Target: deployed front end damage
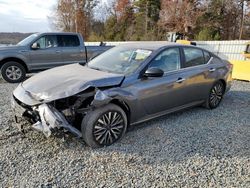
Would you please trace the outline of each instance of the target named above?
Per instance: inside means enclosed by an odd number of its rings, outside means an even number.
[[[13,94],[12,101],[12,107],[14,111],[15,115],[15,119],[16,123],[20,123],[21,119],[25,118],[27,120],[32,124],[31,127],[36,130],[43,133],[46,137],[50,137],[52,134],[57,133],[58,130],[66,130],[78,137],[82,137],[81,126],[81,122],[86,113],[110,102],[113,98],[109,96],[106,91],[103,91],[93,87],[90,87],[84,91],[80,93],[73,96],[68,97],[51,101],[46,100],[46,104],[43,99],[38,99],[37,97],[26,91],[24,89],[21,84],[20,84]]]
[[[42,103],[34,106],[30,106],[26,105],[20,101],[14,96],[13,95],[12,102],[12,106],[15,116],[15,122],[19,125],[18,128],[22,130],[23,127],[21,125],[23,119],[27,120],[32,124],[31,127],[36,130],[41,132],[47,137],[51,136],[53,132],[54,133],[55,133],[59,130],[63,129],[68,131],[72,133],[76,136],[78,137],[82,137],[82,134],[80,130],[70,124],[63,113],[61,112],[52,105],[49,103]]]
[[[106,91],[120,85],[124,79],[124,75],[108,73],[99,71],[77,64],[73,64],[48,70],[37,74],[20,84],[13,92],[12,104],[15,114],[15,121],[19,123],[19,119],[25,118],[31,123],[33,128],[44,133],[48,138],[56,130],[66,129],[78,137],[82,137],[81,127],[81,123],[86,114],[95,108],[105,104],[112,99],[108,95]]]

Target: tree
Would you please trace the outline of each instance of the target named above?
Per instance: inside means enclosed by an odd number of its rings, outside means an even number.
[[[242,39],[248,39],[249,41],[250,35],[250,1],[247,1],[245,10],[244,19],[242,33]]]
[[[238,5],[239,3],[240,9],[240,29],[239,40],[241,40],[243,36],[244,32],[244,28],[245,24],[249,26],[249,23],[246,22],[249,21],[250,17],[249,19],[250,12],[249,14],[250,2],[250,0],[239,0]],[[245,18],[247,18],[246,20],[245,22]],[[248,28],[249,30],[249,27]]]
[[[161,7],[159,24],[161,28],[164,32],[176,32],[183,33],[187,35],[190,35],[192,30],[196,27],[196,22],[202,11],[202,9],[201,4],[199,0],[184,0],[180,1],[176,0],[169,0],[165,1],[161,1]]]
[[[183,34],[191,39],[202,40],[222,40],[249,39],[250,35],[250,0],[161,0],[109,0],[104,4],[99,2],[99,0],[58,0],[54,22],[58,30],[79,32],[83,35],[85,39],[94,41],[103,40],[127,41],[128,40],[166,40],[167,32],[177,32]]]
[[[197,32],[196,39],[200,39],[202,33],[204,34],[203,30],[204,31],[209,30],[209,35],[204,38],[208,38],[210,40],[217,40],[218,38],[224,40],[232,40],[242,38],[244,27],[245,29],[244,23],[245,25],[244,16],[245,18],[244,11],[247,11],[247,6],[245,9],[243,5],[245,5],[247,1],[241,0],[209,0],[207,8],[204,13],[199,19],[198,23],[197,24]]]
[[[127,33],[129,30],[129,29],[133,23],[134,18],[133,13],[133,9],[132,4],[130,0],[118,0],[112,4],[112,8],[110,11],[110,16],[107,20],[105,24],[105,38],[109,40],[117,40],[121,41],[128,40],[130,39],[130,35]]]
[[[138,0],[133,2],[133,5],[135,12],[134,11],[135,19],[134,26],[135,30],[133,38],[137,40],[157,40],[158,38],[158,27],[157,23],[159,18],[160,7],[161,5],[160,0]]]
[[[75,12],[74,3],[72,0],[58,0],[57,6],[55,12],[55,13],[53,16],[54,21],[53,23],[58,30],[67,31],[74,31],[75,29],[75,25],[74,21],[75,19],[75,15],[74,10]]]
[[[91,24],[93,20],[93,11],[98,2],[98,0],[58,0],[58,1],[54,17],[54,23],[57,29],[64,31],[73,32],[77,32],[81,33],[86,39],[90,35],[92,26]]]

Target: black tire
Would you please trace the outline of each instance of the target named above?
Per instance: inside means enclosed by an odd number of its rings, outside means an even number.
[[[215,83],[211,89],[209,94],[208,98],[207,98],[204,106],[208,109],[214,109],[218,107],[222,100],[224,95],[225,89],[225,88],[224,84],[220,81],[219,81]]]
[[[88,146],[95,148],[100,148],[98,147],[108,146],[116,142],[123,137],[127,129],[127,117],[125,113],[119,106],[113,104],[109,104],[107,105],[99,108],[89,112],[86,115],[83,119],[81,126],[84,141],[85,141]],[[107,116],[113,116],[111,117],[106,118],[108,117]],[[104,122],[108,124],[106,126]],[[110,122],[112,120],[113,124]]]
[[[2,78],[6,81],[10,83],[17,83],[21,82],[25,79],[26,75],[26,71],[23,65],[17,62],[11,61],[9,62],[7,62],[2,66],[1,71]]]

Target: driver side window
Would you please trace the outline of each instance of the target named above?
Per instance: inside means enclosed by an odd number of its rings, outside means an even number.
[[[39,49],[43,49],[55,47],[59,46],[57,44],[57,40],[56,36],[50,35],[46,36],[44,36],[38,39],[36,42]]]
[[[180,52],[179,48],[172,48],[165,50],[158,55],[155,59],[153,59],[149,66],[149,68],[153,67],[158,68],[166,72],[172,71],[180,69]]]

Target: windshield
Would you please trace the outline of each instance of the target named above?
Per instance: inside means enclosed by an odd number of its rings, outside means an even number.
[[[152,52],[151,50],[141,49],[128,47],[120,46],[119,47],[115,47],[102,54],[89,62],[87,66],[91,68],[103,71],[121,74],[127,75],[135,71],[146,58],[149,57]]]
[[[16,45],[20,46],[25,46],[30,44],[38,35],[39,34],[33,34],[29,36],[21,41]]]

